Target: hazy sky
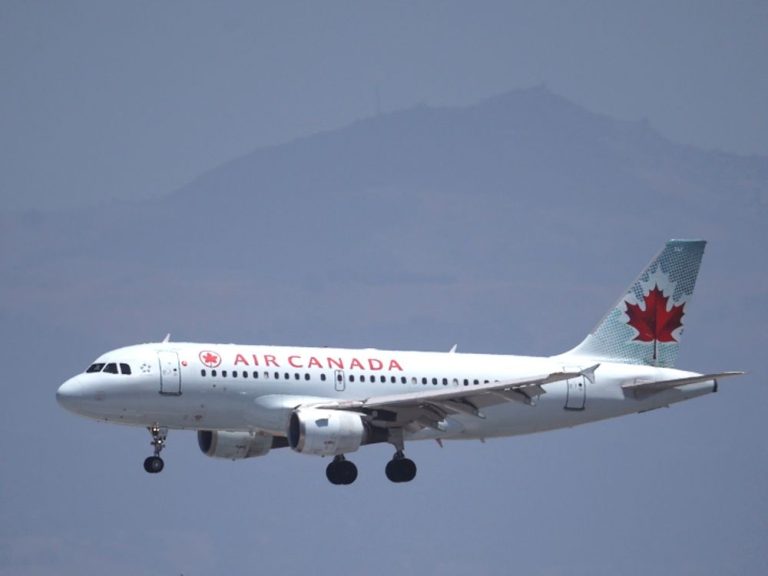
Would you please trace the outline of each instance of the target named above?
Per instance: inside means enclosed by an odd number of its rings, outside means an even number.
[[[441,574],[447,576],[609,576],[763,574],[768,563],[768,457],[764,352],[768,345],[768,225],[768,3],[753,2],[347,2],[39,2],[0,0],[0,384],[0,576],[280,574],[286,576]],[[147,431],[79,419],[56,405],[55,388],[107,350],[172,334],[174,340],[376,347],[506,353],[556,353],[578,343],[663,242],[674,235],[709,239],[679,368],[704,371],[745,370],[748,375],[724,381],[719,394],[674,407],[573,429],[480,443],[413,442],[406,452],[420,467],[416,482],[394,486],[382,473],[393,447],[369,446],[354,455],[361,478],[346,491],[328,484],[324,462],[285,450],[238,463],[205,458],[192,432],[171,432],[162,475],[148,476],[140,464],[151,451]],[[545,83],[548,90],[521,91],[466,113],[417,109],[246,157],[161,202],[116,208],[108,201],[165,195],[234,157],[382,112],[411,107],[472,104],[492,95]],[[764,156],[750,160],[682,151],[638,124],[602,121],[569,102],[624,120],[648,119],[663,136],[696,146]],[[17,214],[5,210],[84,205],[96,208]]]
[[[282,142],[377,113],[416,105],[469,104],[503,91],[544,83],[553,91],[595,111],[633,120],[647,117],[659,131],[676,141],[745,154],[768,155],[768,2],[670,2],[273,2],[33,2],[5,0],[0,5],[0,191],[5,208],[30,208],[168,193],[209,169],[260,146]]]

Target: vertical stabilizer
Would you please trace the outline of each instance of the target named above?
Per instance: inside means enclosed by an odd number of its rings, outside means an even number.
[[[605,361],[668,367],[674,366],[706,242],[702,240],[670,240],[627,290],[596,327],[579,346],[570,351],[565,355],[583,356]]]

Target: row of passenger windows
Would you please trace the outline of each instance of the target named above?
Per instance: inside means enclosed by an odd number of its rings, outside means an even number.
[[[105,373],[131,375],[131,370],[130,365],[125,363],[104,363],[94,363],[86,369],[86,373],[94,373],[103,372]]]
[[[225,378],[229,376],[233,378],[248,378],[270,380],[301,380],[310,381],[310,373],[301,374],[297,372],[291,373],[270,372],[266,371],[262,373],[255,371],[251,372],[234,370],[230,372],[224,370],[218,371],[214,369],[210,371],[210,376]],[[399,377],[393,376],[388,377],[384,375],[376,376],[357,375],[360,382],[379,382],[384,383],[388,382],[406,384],[410,380],[405,376]],[[424,377],[420,378],[410,377],[411,384],[427,384],[448,386],[449,382],[448,378],[439,379],[435,377],[430,378]],[[461,382],[465,386],[480,384],[481,379],[464,379]],[[349,382],[356,382],[356,374],[351,374],[346,377]],[[461,383],[459,379],[455,378],[449,381],[456,387]],[[326,373],[320,373],[320,381],[327,381]],[[337,373],[336,380],[342,382],[344,377],[341,373]],[[202,368],[200,372],[202,377],[208,376],[208,371]],[[486,385],[490,380],[482,380]]]
[[[228,373],[233,378],[237,378],[241,376],[243,378],[248,378],[251,373],[244,371],[240,372],[223,370],[219,373],[216,369],[210,371],[210,377],[215,377],[220,376],[224,378],[228,377]],[[259,379],[261,374],[257,371],[252,371],[252,379]],[[265,371],[262,375],[263,379],[271,379],[270,373]],[[293,373],[293,379],[300,380],[302,377],[300,373]],[[281,374],[278,372],[274,372],[274,379],[277,380],[281,379]],[[208,373],[205,368],[200,370],[201,376],[206,377]],[[291,374],[286,372],[284,375],[285,380],[291,380]],[[305,380],[310,380],[310,373],[304,373],[303,378]],[[321,380],[326,381],[326,375],[321,373]]]

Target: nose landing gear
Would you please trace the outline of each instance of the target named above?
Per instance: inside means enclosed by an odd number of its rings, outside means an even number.
[[[160,453],[165,446],[168,430],[167,428],[156,426],[147,428],[152,436],[152,440],[151,444],[154,448],[154,455],[145,459],[144,464],[144,468],[147,473],[154,474],[161,472],[164,467],[164,461],[159,457]]]

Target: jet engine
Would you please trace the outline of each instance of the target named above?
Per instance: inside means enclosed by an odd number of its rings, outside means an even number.
[[[216,458],[224,458],[234,460],[263,456],[267,454],[273,446],[274,437],[267,434],[248,432],[208,431],[199,430],[198,435],[198,443],[202,452],[208,456]]]
[[[315,409],[296,409],[291,415],[288,432],[288,442],[291,448],[299,453],[323,456],[337,455],[356,451],[363,444],[369,443],[369,433],[361,415],[357,413],[333,410]]]

